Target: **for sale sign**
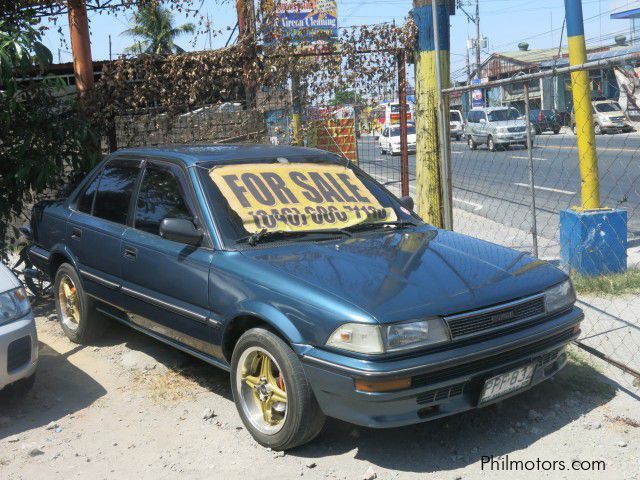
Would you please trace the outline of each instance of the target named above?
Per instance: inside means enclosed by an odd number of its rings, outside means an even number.
[[[232,209],[240,218],[246,231],[252,233],[263,231],[298,231],[348,227],[365,222],[372,223],[398,220],[394,210],[383,207],[350,168],[339,165],[300,163],[284,164],[243,164],[214,167],[208,174]]]

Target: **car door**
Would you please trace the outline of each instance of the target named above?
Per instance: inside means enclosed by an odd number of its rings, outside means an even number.
[[[388,148],[388,133],[389,129],[388,128],[384,128],[382,134],[380,138],[380,146],[382,150],[387,150]]]
[[[164,218],[190,218],[197,224],[200,216],[191,186],[184,171],[176,165],[159,161],[148,161],[145,166],[133,207],[132,227],[125,233],[119,255],[122,273],[122,288],[130,321],[146,329],[176,341],[193,349],[210,355],[214,353],[210,342],[212,333],[209,321],[208,296],[208,281],[212,252],[206,236],[202,246],[195,247],[162,238],[159,233],[160,224]]]
[[[118,289],[121,274],[119,256],[123,234],[126,230],[130,203],[140,170],[140,160],[118,158],[108,161],[102,170],[89,181],[72,206],[66,229],[66,244],[77,260],[85,291],[89,294],[116,305],[120,305],[121,299]]]
[[[478,114],[479,118],[478,129],[479,130],[478,137],[481,143],[487,142],[488,136],[489,124],[488,117],[485,111],[480,111]]]

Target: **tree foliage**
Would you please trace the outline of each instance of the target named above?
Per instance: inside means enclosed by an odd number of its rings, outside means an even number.
[[[121,33],[124,35],[130,36],[138,40],[126,49],[127,53],[136,54],[149,54],[164,55],[172,53],[181,53],[185,50],[174,43],[175,39],[185,34],[195,32],[195,25],[191,23],[186,23],[175,27],[173,21],[173,14],[170,10],[155,3],[151,3],[142,7],[139,11],[133,14],[132,27]]]

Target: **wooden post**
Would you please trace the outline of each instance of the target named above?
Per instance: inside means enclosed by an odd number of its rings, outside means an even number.
[[[397,56],[398,66],[398,94],[400,106],[400,126],[401,148],[401,196],[409,196],[408,151],[407,113],[406,82],[406,55],[404,49],[400,49]]]
[[[94,76],[91,51],[90,39],[88,21],[86,7],[86,0],[68,0],[68,16],[76,86],[77,92],[81,95],[93,90],[94,86]]]

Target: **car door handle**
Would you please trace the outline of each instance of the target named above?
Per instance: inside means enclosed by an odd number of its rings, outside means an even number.
[[[71,238],[75,240],[80,240],[82,236],[82,231],[80,228],[74,227],[72,229]]]
[[[129,259],[135,259],[137,255],[137,249],[133,247],[124,247],[123,256]]]

